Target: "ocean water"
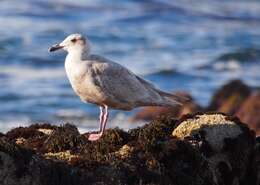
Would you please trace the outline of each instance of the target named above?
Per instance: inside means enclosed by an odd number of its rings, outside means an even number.
[[[53,44],[61,41],[69,34],[77,32],[86,35],[92,43],[92,52],[109,58],[127,67],[137,74],[151,81],[164,90],[171,91],[188,91],[202,105],[206,106],[215,90],[231,79],[241,79],[248,84],[254,87],[260,86],[260,1],[246,0],[221,0],[217,1],[205,0],[192,1],[188,0],[152,0],[148,1],[126,0],[122,1],[110,0],[80,0],[76,1],[68,0],[1,0],[0,5],[0,93],[0,131],[4,132],[13,127],[26,125],[37,122],[50,122],[54,124],[60,124],[70,121],[79,126],[81,131],[92,130],[98,128],[98,118],[99,108],[93,105],[82,103],[72,90],[64,73],[64,62],[66,52],[48,53],[47,48]],[[109,127],[117,126],[127,129],[142,123],[130,123],[126,120],[138,110],[130,112],[112,111]]]

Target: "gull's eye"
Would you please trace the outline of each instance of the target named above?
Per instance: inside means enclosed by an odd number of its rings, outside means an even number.
[[[75,43],[77,40],[78,39],[75,38],[71,39],[71,42]]]

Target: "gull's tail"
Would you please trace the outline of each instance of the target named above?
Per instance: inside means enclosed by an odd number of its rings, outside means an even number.
[[[165,92],[155,87],[154,85],[147,81],[137,76],[136,77],[143,85],[147,87],[147,89],[151,90],[156,93],[156,94],[160,96],[160,100],[157,99],[156,102],[152,103],[150,101],[150,105],[154,104],[154,105],[159,106],[172,106],[170,107],[180,106],[189,101],[190,101],[190,98],[181,94],[173,94]],[[149,107],[149,104],[147,104],[148,105]]]

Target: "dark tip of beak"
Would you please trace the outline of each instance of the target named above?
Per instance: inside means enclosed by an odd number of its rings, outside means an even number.
[[[59,44],[55,44],[57,45],[54,45],[47,50],[50,52],[54,52],[55,51],[63,48],[64,47],[59,45]]]

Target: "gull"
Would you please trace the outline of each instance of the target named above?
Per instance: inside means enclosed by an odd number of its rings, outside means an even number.
[[[83,102],[95,104],[100,107],[100,114],[99,118],[100,124],[100,128],[98,132],[92,133],[89,135],[88,140],[92,141],[96,141],[103,135],[109,115],[108,108],[129,111],[135,108],[145,106],[167,106],[174,107],[177,105],[181,105],[184,99],[183,97],[165,92],[157,88],[151,83],[140,77],[121,65],[108,59],[98,55],[91,54],[90,43],[87,38],[86,38],[80,34],[71,34],[64,39],[61,43],[56,44],[49,48],[49,53],[61,49],[62,49],[68,52],[65,61],[65,70],[68,78],[73,89]]]

